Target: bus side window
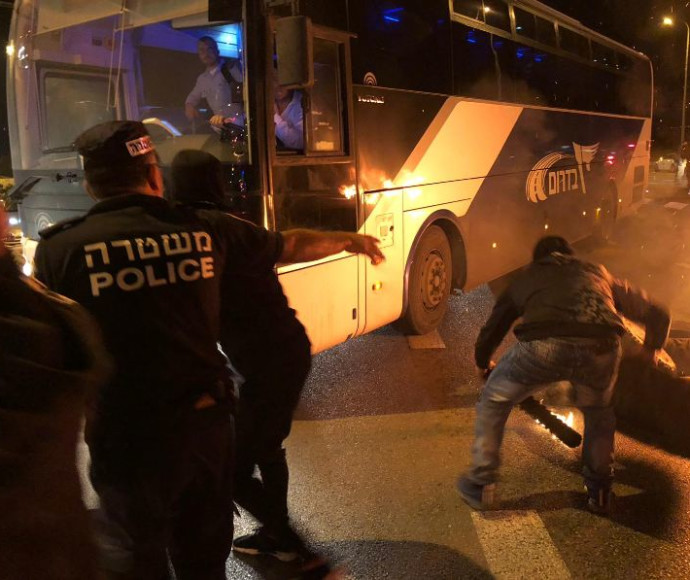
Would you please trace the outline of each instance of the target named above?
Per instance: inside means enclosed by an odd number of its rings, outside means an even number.
[[[493,41],[493,35],[478,29],[473,28],[460,23],[455,23],[453,27],[454,73],[454,91],[456,95],[474,98],[499,99],[500,90],[499,79],[496,69]]]
[[[314,38],[314,85],[310,92],[306,118],[307,138],[307,152],[320,154],[327,153],[339,155],[346,153],[344,131],[345,118],[344,111],[344,97],[341,60],[341,48],[340,43],[320,38]]]

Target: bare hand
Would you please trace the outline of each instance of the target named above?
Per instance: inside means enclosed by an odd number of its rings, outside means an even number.
[[[486,381],[493,370],[496,366],[496,361],[490,360],[486,368],[477,368],[478,375],[481,380]]]
[[[379,248],[380,240],[372,236],[359,234],[353,234],[349,245],[347,251],[360,254],[366,254],[371,260],[372,265],[378,265],[384,261],[385,261],[385,257]]]
[[[647,346],[643,346],[640,350],[638,355],[639,359],[645,363],[655,367],[657,366],[659,359],[659,351]]]
[[[210,120],[210,124],[215,127],[221,127],[224,125],[225,121],[225,117],[222,115],[213,115]]]

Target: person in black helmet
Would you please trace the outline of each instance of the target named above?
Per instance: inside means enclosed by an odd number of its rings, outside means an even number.
[[[569,381],[574,387],[575,403],[584,414],[583,472],[587,493],[587,508],[596,513],[605,514],[610,510],[615,424],[615,417],[611,402],[621,356],[621,336],[625,330],[621,314],[644,325],[646,332],[642,353],[650,362],[654,362],[667,337],[670,321],[667,310],[648,299],[644,292],[634,288],[626,281],[616,279],[602,266],[589,263],[575,257],[572,248],[563,237],[549,236],[541,239],[535,246],[531,264],[523,270],[498,299],[488,320],[480,332],[475,347],[476,364],[484,376],[490,373],[478,403],[471,468],[457,483],[461,497],[474,509],[486,509],[494,503],[493,493],[498,475],[500,449],[505,425],[512,408],[534,392],[550,383]],[[506,352],[495,366],[490,357],[518,317],[521,321],[514,330],[518,342]]]
[[[250,512],[261,523],[261,528],[253,533],[234,540],[233,551],[253,555],[270,555],[283,561],[290,561],[299,558],[310,559],[314,556],[291,526],[288,511],[288,465],[283,442],[290,433],[292,418],[311,365],[310,343],[305,330],[288,304],[275,271],[267,267],[263,272],[246,274],[247,284],[238,284],[229,276],[225,279],[221,309],[221,345],[234,367],[245,378],[240,387],[237,418],[237,449],[234,488],[235,501]],[[213,156],[203,151],[187,150],[177,154],[171,165],[172,191],[175,200],[189,205],[226,211],[224,202],[221,163]],[[253,476],[257,467],[261,479]]]
[[[364,252],[374,260],[384,259],[373,237],[341,235],[317,236],[299,231],[287,236],[271,232],[220,212],[174,207],[163,199],[163,181],[156,152],[143,123],[132,121],[114,121],[95,126],[78,136],[74,146],[84,160],[84,186],[98,202],[85,216],[64,221],[42,232],[35,259],[35,275],[50,287],[83,304],[100,321],[107,348],[115,361],[114,377],[102,391],[86,432],[92,459],[91,479],[101,499],[100,524],[106,566],[110,574],[149,579],[169,578],[168,555],[179,579],[223,579],[232,536],[232,415],[233,395],[224,356],[219,352],[220,281],[229,271],[260,274],[278,262],[308,261],[342,251]]]

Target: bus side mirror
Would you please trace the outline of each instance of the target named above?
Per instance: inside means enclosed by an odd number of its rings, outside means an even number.
[[[283,17],[275,21],[275,35],[277,59],[278,85],[287,88],[304,88],[312,86],[314,81],[311,20],[305,16]]]

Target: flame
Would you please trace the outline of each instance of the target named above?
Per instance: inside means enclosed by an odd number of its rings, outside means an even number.
[[[552,411],[550,412],[554,415],[569,427],[574,427],[574,415],[573,411],[569,412],[567,416]],[[553,440],[560,441],[556,435],[552,434],[551,437]],[[540,425],[542,425],[541,421],[535,419],[535,422]]]
[[[379,201],[380,199],[380,193],[375,193],[373,194],[369,194],[365,196],[365,201],[367,205],[375,206]]]
[[[348,200],[354,198],[357,192],[355,185],[346,186],[344,185],[339,188],[339,193]]]
[[[574,425],[574,414],[571,410],[567,416],[556,413],[554,413],[559,419],[567,425],[572,428]]]

